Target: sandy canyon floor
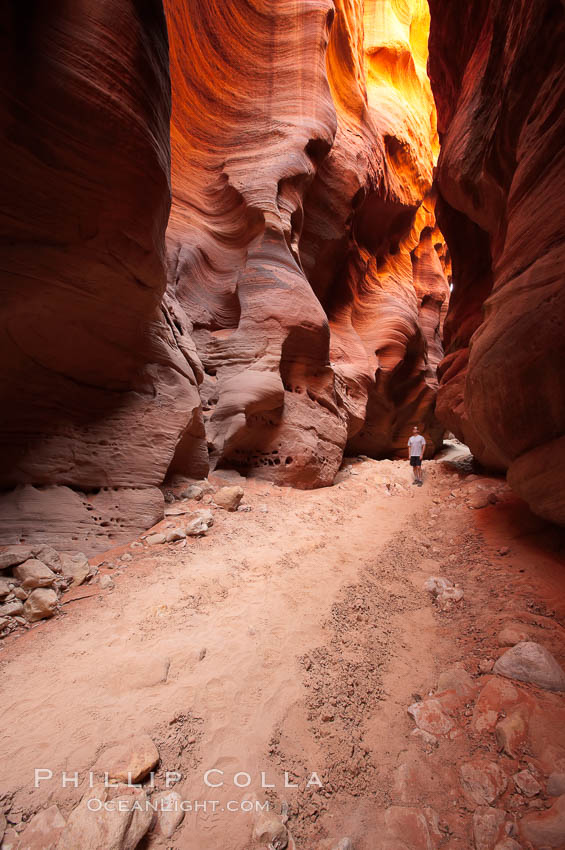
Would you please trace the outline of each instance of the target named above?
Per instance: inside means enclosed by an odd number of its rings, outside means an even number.
[[[41,808],[56,803],[65,819],[84,794],[88,771],[106,748],[144,732],[160,750],[154,785],[163,790],[168,775],[178,774],[174,789],[194,807],[169,839],[154,829],[140,846],[184,850],[239,850],[267,845],[252,835],[266,814],[242,811],[251,800],[269,801],[273,813],[283,816],[297,850],[328,850],[337,846],[357,850],[454,848],[526,847],[519,825],[553,812],[546,781],[553,771],[565,773],[565,695],[492,675],[492,664],[507,648],[499,633],[509,627],[548,648],[563,666],[565,662],[565,566],[563,533],[532,516],[501,479],[475,475],[465,448],[451,444],[440,458],[424,464],[425,486],[413,487],[407,462],[352,459],[334,487],[304,493],[261,482],[244,482],[246,512],[214,511],[216,521],[206,537],[158,546],[122,547],[97,558],[101,576],[111,574],[115,587],[104,590],[95,582],[66,594],[61,614],[3,642],[0,654],[3,684],[0,802],[9,819],[3,847],[17,847],[26,822]],[[445,576],[464,590],[463,600],[441,607],[422,586],[433,575]],[[494,727],[517,707],[527,716],[527,731],[505,747]],[[513,777],[525,770],[540,787],[530,797]],[[62,772],[79,773],[79,788],[61,782]],[[407,709],[415,704],[431,716],[417,722]],[[34,788],[35,768],[53,773]],[[489,773],[487,762],[494,762],[504,775]],[[466,782],[460,776],[464,764],[470,764]]]

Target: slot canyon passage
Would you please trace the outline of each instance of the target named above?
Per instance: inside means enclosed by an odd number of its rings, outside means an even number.
[[[565,850],[565,162],[565,7],[561,0],[272,0],[7,0],[2,4],[0,336],[0,650],[3,716],[0,770],[0,850],[252,850]],[[414,484],[406,446],[415,424],[426,438],[422,486]]]

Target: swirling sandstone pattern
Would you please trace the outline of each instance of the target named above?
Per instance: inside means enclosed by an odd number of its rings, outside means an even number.
[[[348,415],[348,450],[380,456],[404,450],[412,422],[423,422],[431,451],[441,440],[442,432],[433,415],[436,385],[435,368],[441,356],[441,326],[448,295],[444,241],[435,227],[434,202],[431,195],[433,163],[437,152],[435,110],[426,70],[429,17],[426,2],[391,3],[379,0],[368,0],[363,4],[337,3],[338,13],[328,53],[328,74],[338,117],[338,131],[331,152],[323,162],[307,196],[305,228],[301,242],[305,269],[328,314],[332,334],[331,358],[343,392],[343,402]]]
[[[379,456],[404,446],[412,420],[423,420],[433,445],[442,436],[433,414],[442,309],[447,299],[442,240],[436,232],[431,192],[433,159],[436,151],[435,112],[426,73],[427,6],[422,0],[349,2],[282,0],[276,4],[262,0],[185,2],[166,0],[171,50],[173,202],[168,232],[170,304],[178,327],[193,338],[207,374],[201,388],[212,461],[304,488],[332,483],[345,447]]]
[[[0,215],[2,233],[0,343],[3,406],[0,526],[3,542],[46,538],[90,551],[124,539],[162,516],[161,485],[177,476],[202,476],[210,461],[303,488],[331,484],[346,449],[384,455],[404,448],[410,422],[421,420],[433,446],[442,435],[433,412],[449,261],[435,224],[432,172],[437,148],[434,107],[425,71],[428,12],[424,0],[205,0],[129,0],[104,0],[92,5],[40,1],[25,13],[14,0],[4,4],[2,57],[4,149],[2,187],[11,204]],[[167,17],[174,108],[169,132],[170,92],[164,10]],[[169,154],[172,158],[173,207],[164,243],[170,199]]]
[[[0,430],[1,542],[48,537],[90,551],[129,536],[162,516],[163,500],[159,487],[178,448],[205,472],[198,391],[191,353],[181,350],[161,299],[165,286],[164,235],[170,203],[168,134],[170,103],[165,20],[160,0],[140,4],[130,0],[103,0],[85,5],[42,0],[30,8],[13,0],[2,5],[2,99],[0,107],[3,132],[0,280],[1,293],[0,336],[2,419]]]
[[[565,34],[564,8],[557,0],[473,0],[462,7],[443,0],[430,0],[432,19],[430,38],[430,74],[438,108],[438,124],[442,137],[442,150],[438,166],[439,219],[452,253],[455,287],[446,324],[447,355],[441,366],[438,412],[444,423],[469,444],[476,456],[489,466],[507,469],[510,483],[540,516],[565,524],[565,288],[562,281],[565,262],[565,176],[563,139],[565,135],[563,43]]]

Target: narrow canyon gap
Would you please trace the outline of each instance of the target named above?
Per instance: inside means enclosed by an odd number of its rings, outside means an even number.
[[[70,549],[100,550],[163,516],[162,485],[205,475],[209,464],[301,488],[331,485],[345,451],[383,457],[402,453],[413,421],[422,424],[432,454],[447,427],[470,445],[480,463],[502,471],[533,508],[554,521],[563,522],[563,290],[560,271],[562,180],[559,24],[546,42],[547,21],[562,22],[557,3],[475,2],[460,16],[444,2],[432,2],[429,71],[438,108],[442,152],[433,184],[439,141],[427,66],[430,13],[426,2],[261,2],[147,2],[104,0],[93,15],[42,1],[25,17],[14,2],[4,5],[4,195],[15,200],[3,217],[2,390],[3,394],[1,527],[4,541],[60,540]],[[441,387],[436,408],[437,376],[453,256],[454,294],[446,323],[447,356],[440,364]],[[536,57],[534,76],[523,70]],[[447,245],[436,224],[436,206]]]

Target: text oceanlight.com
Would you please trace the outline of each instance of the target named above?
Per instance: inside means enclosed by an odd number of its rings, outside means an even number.
[[[213,813],[226,811],[231,812],[254,812],[269,811],[270,807],[269,801],[249,800],[230,800],[226,803],[216,800],[179,800],[167,798],[162,798],[153,802],[147,799],[143,800],[117,798],[112,800],[104,801],[94,796],[87,801],[87,807],[90,812],[97,812],[104,810],[110,812],[150,811],[155,812],[202,812]]]

